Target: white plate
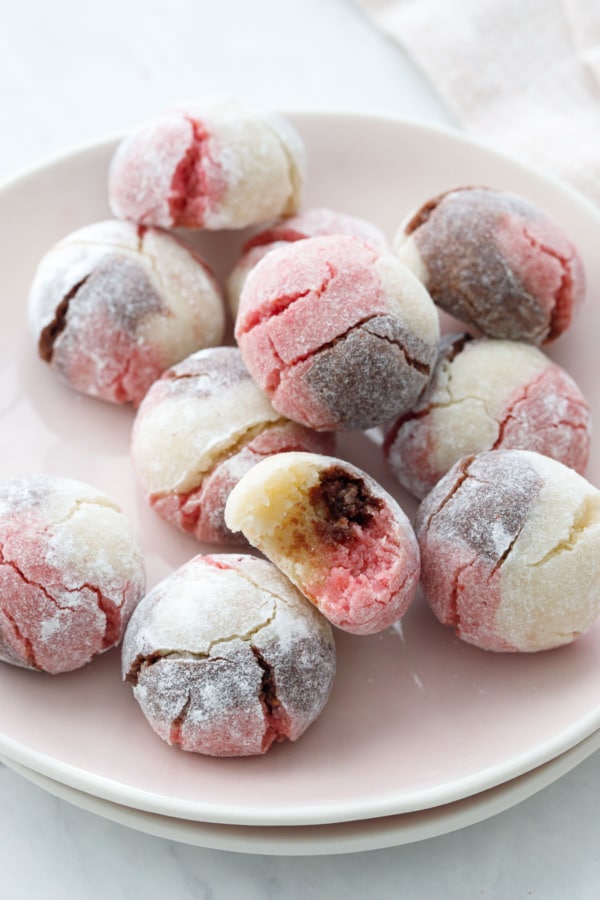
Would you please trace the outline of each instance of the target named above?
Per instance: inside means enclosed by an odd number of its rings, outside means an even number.
[[[200,822],[272,826],[346,822],[431,808],[471,796],[525,773],[580,743],[600,726],[600,623],[573,646],[537,655],[488,654],[460,643],[436,622],[422,603],[416,603],[399,629],[366,638],[338,635],[339,669],[331,699],[320,720],[295,744],[278,745],[263,758],[220,760],[190,755],[165,745],[150,730],[126,686],[120,681],[118,652],[111,651],[80,671],[53,678],[4,665],[0,667],[0,754],[68,786],[127,807]],[[127,451],[133,412],[79,396],[60,384],[37,358],[25,325],[26,292],[40,255],[69,230],[109,215],[105,195],[106,170],[114,143],[109,141],[78,151],[32,171],[0,189],[0,221],[2,330],[0,336],[1,476],[36,469],[82,478],[113,496],[141,528],[151,585],[198,550],[198,545],[161,522],[145,506],[137,492]],[[311,170],[307,205],[326,205],[372,219],[391,235],[407,212],[434,193],[464,183],[488,184],[521,192],[559,219],[581,250],[587,270],[590,299],[576,324],[551,353],[571,371],[589,398],[597,421],[600,396],[596,383],[600,280],[600,218],[594,208],[567,189],[507,159],[451,133],[393,119],[311,113],[292,116],[306,140]],[[398,495],[410,513],[415,507],[391,482],[382,467],[378,449],[364,436],[352,436],[343,443],[341,452],[371,472]],[[230,233],[203,237],[199,243],[211,263],[222,275],[234,262],[242,236]],[[593,443],[591,480],[600,481],[600,451]]]
[[[398,846],[440,836],[480,822],[509,809],[556,781],[600,748],[600,729],[565,753],[525,774],[474,796],[435,808],[404,814],[325,825],[287,826],[241,826],[189,821],[134,809],[79,791],[8,760],[6,764],[34,784],[73,805],[117,823],[157,837],[211,849],[270,855],[326,855],[358,852]]]

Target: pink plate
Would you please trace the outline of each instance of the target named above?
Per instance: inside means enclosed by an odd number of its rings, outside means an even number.
[[[50,677],[0,664],[0,754],[65,785],[125,806],[189,820],[240,825],[310,825],[358,820],[432,808],[475,794],[516,777],[572,748],[600,726],[600,622],[573,646],[536,655],[493,655],[459,643],[418,601],[398,628],[370,638],[337,634],[339,665],[333,693],[325,712],[297,744],[279,745],[261,759],[221,760],[190,755],[165,745],[150,731],[127,686],[121,683],[118,651],[109,652],[79,672]],[[3,317],[1,352],[2,478],[37,469],[87,480],[114,497],[138,524],[146,552],[150,586],[197,551],[199,545],[175,532],[148,511],[137,491],[127,449],[133,412],[80,396],[63,386],[37,357],[26,327],[26,294],[39,257],[58,239],[78,226],[107,217],[106,172],[114,142],[109,141],[63,156],[0,188],[0,237]],[[569,189],[455,134],[398,120],[355,115],[305,113],[292,115],[306,142],[311,173],[306,205],[324,205],[373,220],[391,236],[404,216],[433,193],[463,184],[487,184],[520,192],[550,212],[566,229],[583,254],[589,285],[588,302],[574,327],[550,353],[571,372],[588,397],[599,422],[600,393],[596,384],[600,281],[600,215]],[[346,437],[340,452],[370,472],[395,493],[411,515],[415,507],[384,473],[377,443],[364,435]],[[221,276],[233,265],[243,234],[223,233],[200,238],[198,244]],[[594,442],[589,476],[600,483],[600,449]]]

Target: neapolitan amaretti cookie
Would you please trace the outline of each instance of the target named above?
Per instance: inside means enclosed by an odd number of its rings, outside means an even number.
[[[266,455],[287,450],[311,450],[317,452],[331,452],[334,446],[334,435],[314,432],[281,416],[251,378],[244,366],[238,348],[219,347],[200,351],[170,369],[152,385],[138,411],[134,422],[131,448],[133,462],[146,500],[162,518],[203,541],[220,544],[245,543],[241,535],[233,535],[225,525],[224,515],[225,502],[232,487],[249,468]]]
[[[458,637],[487,651],[541,651],[569,643],[589,629],[600,611],[600,492],[575,471],[552,459],[529,450],[495,450],[461,459],[438,483],[421,503],[415,526],[421,553],[423,591],[438,620],[454,629]]]
[[[123,673],[152,729],[164,740],[183,749],[215,756],[245,756],[265,753],[274,742],[298,739],[322,712],[333,682],[336,660],[335,647],[330,625],[270,562],[244,555],[197,556],[162,581],[142,600],[129,624],[122,646]]]
[[[427,384],[435,359],[439,334],[438,314],[430,297],[416,277],[394,255],[351,235],[318,236],[291,243],[267,254],[250,272],[243,289],[234,333],[247,368],[280,413],[317,430],[372,428],[412,407]]]
[[[312,453],[290,452],[269,457],[256,465],[233,488],[226,505],[226,522],[232,531],[241,530],[251,544],[264,553],[335,626],[354,634],[369,634],[381,631],[396,622],[405,613],[413,599],[419,579],[419,553],[414,533],[406,516],[394,499],[370,475],[342,460]]]
[[[287,119],[274,113],[252,110],[235,99],[212,97],[182,103],[140,124],[119,145],[112,160],[109,173],[109,200],[114,216],[146,224],[208,230],[244,227],[295,212],[300,204],[305,178],[306,161],[303,143],[296,130]]]
[[[342,234],[356,235],[378,247],[387,248],[387,240],[379,228],[364,219],[326,208],[317,207],[301,211],[294,216],[280,219],[250,237],[243,246],[239,260],[227,279],[226,292],[230,309],[234,318],[237,314],[242,288],[248,273],[268,252],[289,243],[315,236]]]
[[[145,573],[141,547],[130,523],[111,499],[91,486],[72,479],[40,474],[19,476],[0,484],[0,659],[19,666],[55,674],[76,669],[86,664],[97,654],[120,642],[127,620],[145,591]]]
[[[544,212],[524,198],[507,192],[484,187],[466,187],[448,191],[429,200],[400,228],[395,240],[397,254],[422,280],[437,305],[465,324],[473,326],[486,336],[524,341],[539,345],[553,341],[568,328],[586,292],[582,259],[562,228]]]
[[[168,367],[197,349],[221,343],[225,327],[225,312],[223,298],[213,277],[202,260],[177,238],[160,229],[137,227],[131,223],[108,220],[76,230],[54,246],[41,260],[32,284],[29,297],[30,327],[37,340],[39,356],[75,390],[116,403],[130,402],[137,406],[152,382]]]
[[[552,457],[584,474],[589,456],[591,418],[588,404],[571,376],[536,347],[525,343],[483,338],[471,339],[465,333],[442,338],[437,362],[427,390],[414,408],[388,427],[384,443],[384,455],[390,469],[402,485],[421,499],[459,458],[485,450],[516,448],[533,450]]]

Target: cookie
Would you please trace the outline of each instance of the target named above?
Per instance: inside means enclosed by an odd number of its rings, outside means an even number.
[[[570,643],[589,629],[600,611],[600,492],[575,471],[552,459],[530,450],[497,450],[466,457],[456,463],[421,502],[415,526],[421,554],[423,591],[438,620],[454,629],[458,637],[485,650],[535,652]]]
[[[291,452],[272,456],[260,462],[242,477],[230,494],[225,509],[226,522],[232,531],[240,530],[250,542],[285,573],[292,583],[338,628],[356,634],[372,634],[383,630],[399,620],[412,603],[419,578],[419,552],[412,528],[405,514],[393,498],[366,473],[343,460],[318,454]]]
[[[426,392],[413,409],[387,427],[383,450],[388,467],[402,485],[418,498],[424,497],[455,462],[464,456],[491,449],[512,448],[533,450],[554,458],[584,475],[589,458],[591,419],[588,403],[571,376],[536,347],[520,342],[481,338],[472,340],[466,334],[453,334],[442,339],[438,359]]]
[[[307,238],[270,252],[252,269],[244,285],[234,334],[248,370],[282,415],[318,430],[369,429],[411,408],[427,385],[435,359],[439,334],[438,314],[430,297],[416,277],[389,252],[382,251],[354,236],[338,235]]]
[[[166,369],[195,350],[221,343],[225,328],[225,308],[220,290],[204,262],[177,238],[159,229],[139,227],[127,222],[106,221],[82,228],[68,235],[45,255],[38,266],[29,294],[29,323],[37,343],[39,356],[75,390],[111,402],[138,405],[150,385]]]
[[[581,257],[561,226],[528,200],[512,193],[485,187],[465,187],[449,191],[426,202],[399,230],[394,243],[398,255],[421,279],[437,305],[460,321],[491,337],[523,341],[539,345],[550,343],[567,330],[584,297],[585,279]]]
[[[111,161],[108,186],[110,206],[115,216],[143,224],[213,230],[243,227],[295,212],[300,205],[306,174],[306,154],[300,135],[287,119],[274,113],[253,110],[234,99],[211,96],[180,104],[140,124],[119,145]]]
[[[332,687],[336,662],[335,645],[329,624],[269,562],[244,555],[227,554],[195,557],[158,584],[139,605],[127,628],[122,650],[123,673],[151,727],[163,740],[184,750],[215,756],[245,756],[265,753],[274,742],[297,740],[322,712]]]
[[[84,666],[96,655],[119,643],[129,618],[145,589],[145,572],[141,547],[132,527],[114,501],[91,486],[72,479],[40,474],[21,476],[0,484],[0,659],[16,665],[53,674],[70,671]]]

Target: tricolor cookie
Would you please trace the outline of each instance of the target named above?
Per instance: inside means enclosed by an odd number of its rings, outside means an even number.
[[[161,517],[203,541],[222,544],[240,543],[241,535],[234,536],[225,525],[224,510],[227,495],[242,475],[258,461],[269,454],[289,450],[332,451],[334,444],[334,437],[327,433],[317,433],[286,419],[274,410],[268,399],[253,381],[244,366],[237,347],[220,347],[200,351],[170,369],[152,385],[138,411],[134,423],[131,448],[133,461],[146,499]]]
[[[138,405],[151,383],[167,368],[195,350],[221,343],[225,327],[225,310],[220,290],[204,262],[177,238],[159,229],[136,226],[130,223],[111,220],[87,226],[70,234],[51,249],[40,262],[31,287],[29,299],[29,321],[42,359],[76,390],[111,402]]]
[[[427,390],[415,407],[388,427],[384,443],[384,455],[390,469],[402,485],[417,497],[423,497],[456,461],[464,456],[491,449],[510,448],[534,450],[556,459],[583,474],[588,461],[590,442],[591,418],[588,404],[571,376],[534,346],[519,342],[483,338],[471,339],[465,333],[442,338],[437,363]]]
[[[15,478],[0,485],[0,659],[13,664],[54,674],[74,670],[88,663],[94,656],[120,642],[128,618],[145,590],[145,573],[141,547],[132,527],[112,500],[91,486],[72,479],[36,474]]]
[[[495,450],[461,459],[438,483],[421,503],[415,526],[421,553],[423,591],[438,620],[454,629],[458,637],[481,648],[494,651],[539,651],[567,644],[589,629],[600,611],[600,492],[575,471],[552,459],[531,451],[517,450]]]
[[[292,214],[298,209],[303,191],[306,163],[304,146],[295,128],[284,118],[274,113],[255,111],[232,98],[203,98],[180,104],[142,123],[120,143],[112,160],[109,173],[109,200],[114,216],[142,223],[162,226],[210,229],[240,228],[279,216]]]
[[[413,599],[419,579],[419,555],[415,537],[407,517],[392,497],[366,473],[343,460],[311,453],[292,452],[272,456],[253,467],[232,490],[226,505],[226,521],[231,531],[240,530],[252,545],[265,554],[334,625],[354,634],[369,634],[381,631],[401,618]]]
[[[244,285],[234,333],[247,368],[279,412],[307,426],[320,430],[343,429],[366,429],[379,424],[411,408],[427,384],[436,355],[439,336],[438,315],[430,296],[415,276],[390,253],[353,236],[339,235],[306,238],[270,252],[252,269]]]
[[[400,229],[394,242],[399,258],[412,268],[428,289],[435,303],[459,320],[474,327],[487,336],[545,344],[555,339],[568,328],[585,292],[584,270],[580,255],[561,227],[540,209],[522,197],[507,192],[484,187],[468,187],[452,190],[428,200]]]
[[[152,729],[164,740],[185,750],[216,756],[245,756],[265,753],[275,741],[297,740],[322,712],[333,682],[336,660],[335,647],[330,625],[269,562],[242,555],[197,556],[162,581],[142,600],[129,624],[122,647],[123,673]]]

